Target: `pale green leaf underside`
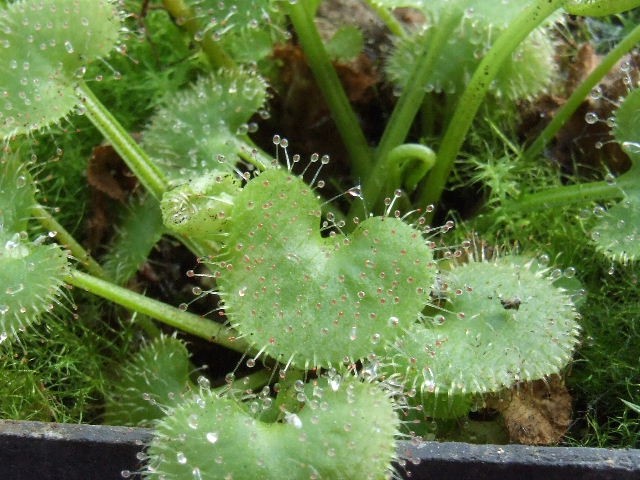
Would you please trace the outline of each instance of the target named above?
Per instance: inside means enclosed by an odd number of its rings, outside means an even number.
[[[232,163],[236,160],[238,135],[246,132],[246,123],[263,104],[266,98],[266,83],[261,77],[245,70],[221,70],[214,75],[200,79],[188,89],[178,93],[167,99],[164,105],[154,116],[143,137],[143,145],[146,151],[163,170],[174,184],[179,184],[190,178],[198,177],[207,171],[230,171],[222,165],[228,156]]]
[[[85,66],[90,62],[109,53],[119,39],[120,19],[113,3],[107,0],[78,0],[68,1],[42,0],[38,1],[16,1],[0,12],[0,136],[5,138],[43,128],[59,120],[70,112],[78,101],[74,93],[74,82],[83,75]]]
[[[208,38],[220,45],[223,50],[229,53],[234,60],[239,63],[245,63],[259,61],[271,53],[273,44],[285,39],[283,23],[284,16],[282,10],[274,7],[274,2],[270,0],[239,0],[231,1],[209,0],[188,0],[186,3],[192,8],[194,16],[200,23],[200,30],[194,35],[197,42]]]
[[[623,187],[624,199],[603,212],[602,216],[594,226],[591,232],[591,237],[595,242],[598,250],[612,260],[624,263],[637,259],[640,254],[640,191],[637,187],[640,183],[640,168],[638,160],[640,159],[640,106],[640,89],[635,89],[629,93],[622,104],[615,113],[616,123],[614,130],[614,135],[624,151],[628,154],[632,162],[632,166],[629,171],[620,176],[619,182]],[[624,185],[632,185],[626,189]]]

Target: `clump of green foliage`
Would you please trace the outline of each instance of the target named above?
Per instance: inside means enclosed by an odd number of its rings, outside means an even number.
[[[605,409],[615,409],[613,394],[638,403],[633,354],[617,356],[620,367],[612,375],[603,365],[616,342],[600,326],[604,316],[617,324],[634,352],[635,272],[638,245],[640,125],[636,114],[640,96],[630,72],[626,98],[620,99],[610,134],[630,159],[631,168],[614,179],[595,181],[563,176],[543,159],[543,150],[600,80],[640,38],[640,28],[629,31],[570,96],[548,126],[526,147],[516,136],[517,102],[533,102],[558,81],[553,30],[566,16],[607,17],[637,7],[635,1],[367,1],[394,36],[383,69],[396,97],[380,138],[366,137],[330,59],[349,59],[366,44],[351,26],[326,46],[313,21],[319,2],[166,0],[161,3],[101,0],[8,1],[0,14],[1,75],[0,132],[4,140],[0,184],[0,362],[5,379],[0,410],[3,416],[74,421],[97,416],[104,398],[104,421],[156,427],[144,475],[154,478],[310,478],[386,478],[394,474],[398,439],[422,429],[400,422],[405,415],[426,422],[460,419],[481,406],[488,395],[566,371],[577,348],[574,383],[605,391],[615,376]],[[279,67],[272,54],[275,44],[290,40],[289,22],[346,148],[347,177],[331,177],[329,155],[290,155],[288,140],[276,134],[268,144],[259,146],[258,122],[267,118],[271,93]],[[89,191],[83,185],[83,161],[102,136],[109,142],[139,184],[113,208],[118,231],[96,257],[81,245]],[[199,315],[174,291],[162,300],[135,292],[135,272],[151,266],[159,239],[192,251],[194,267],[186,272],[196,299],[215,315]],[[176,330],[240,353],[249,375],[228,371],[220,388],[196,371],[184,341],[161,330]],[[68,285],[140,314],[135,322],[111,324],[100,300],[68,290]],[[586,403],[589,425],[579,442],[602,444],[600,405]],[[392,14],[399,7],[411,7],[425,19],[422,26],[407,28]],[[638,431],[627,420],[633,409],[624,411],[616,442],[635,445]],[[467,210],[449,193],[481,191]],[[505,244],[508,256],[486,245]],[[249,440],[252,458],[241,451]]]

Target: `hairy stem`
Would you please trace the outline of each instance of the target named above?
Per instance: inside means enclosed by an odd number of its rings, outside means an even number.
[[[133,311],[146,315],[173,327],[241,353],[249,352],[249,347],[243,340],[238,338],[238,334],[233,329],[191,313],[186,312],[114,284],[76,270],[75,270],[64,280],[70,284],[113,302]]]
[[[38,204],[31,208],[31,215],[40,222],[41,225],[47,229],[56,233],[56,240],[67,249],[70,251],[74,258],[78,260],[92,275],[102,278],[106,277],[103,269],[75,239],[50,213],[46,208]]]
[[[550,15],[564,4],[567,0],[535,0],[521,13],[497,39],[492,47],[478,66],[458,103],[455,111],[444,136],[439,150],[437,154],[437,162],[419,194],[419,205],[435,204],[439,201],[456,158],[476,114],[493,80],[499,71],[502,65],[522,41]]]
[[[566,102],[556,113],[551,121],[536,139],[523,154],[525,158],[532,159],[540,154],[543,150],[546,144],[554,138],[557,133],[579,107],[590,92],[605,75],[610,72],[619,59],[630,50],[635,47],[640,40],[640,25],[638,25],[603,58],[600,63],[578,87],[574,91]]]
[[[92,122],[111,144],[143,185],[156,199],[160,200],[167,187],[167,183],[162,173],[152,162],[148,156],[97,98],[84,82],[79,82],[76,89],[82,105],[86,108],[86,114]]]
[[[552,188],[531,194],[527,194],[516,200],[504,204],[500,211],[502,213],[516,211],[530,211],[537,208],[547,208],[560,207],[564,205],[619,199],[623,197],[625,189],[637,188],[640,171],[638,167],[633,168],[619,177],[613,183],[601,181]]]
[[[293,24],[314,76],[332,113],[332,117],[336,124],[349,154],[352,167],[353,176],[357,178],[365,176],[370,169],[370,162],[371,152],[361,127],[357,116],[351,107],[348,98],[332,65],[305,2],[301,1],[288,5],[290,18]]]
[[[619,185],[611,185],[605,182],[592,182],[585,184],[579,184],[552,188],[544,191],[538,192],[532,194],[524,195],[519,199],[505,204],[500,212],[511,211],[521,211],[526,212],[541,208],[548,208],[559,207],[570,204],[585,203],[592,201],[616,199],[622,197],[622,192]]]

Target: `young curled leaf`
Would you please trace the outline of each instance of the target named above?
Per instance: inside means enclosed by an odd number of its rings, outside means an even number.
[[[236,178],[228,174],[217,174],[209,173],[194,179],[167,192],[163,197],[161,204],[162,215],[165,226],[178,233],[192,237],[212,240],[223,232],[232,209],[235,195],[240,192],[240,185]]]

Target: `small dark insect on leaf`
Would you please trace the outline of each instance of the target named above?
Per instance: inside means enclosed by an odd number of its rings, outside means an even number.
[[[508,299],[500,299],[500,302],[503,307],[507,310],[519,310],[519,308],[521,304],[522,303],[520,298],[518,296]]]
[[[442,282],[442,278],[440,275],[436,275],[435,281],[430,292],[431,301],[432,300],[436,306],[443,306],[446,302],[448,298],[447,290],[448,288],[448,284]]]

